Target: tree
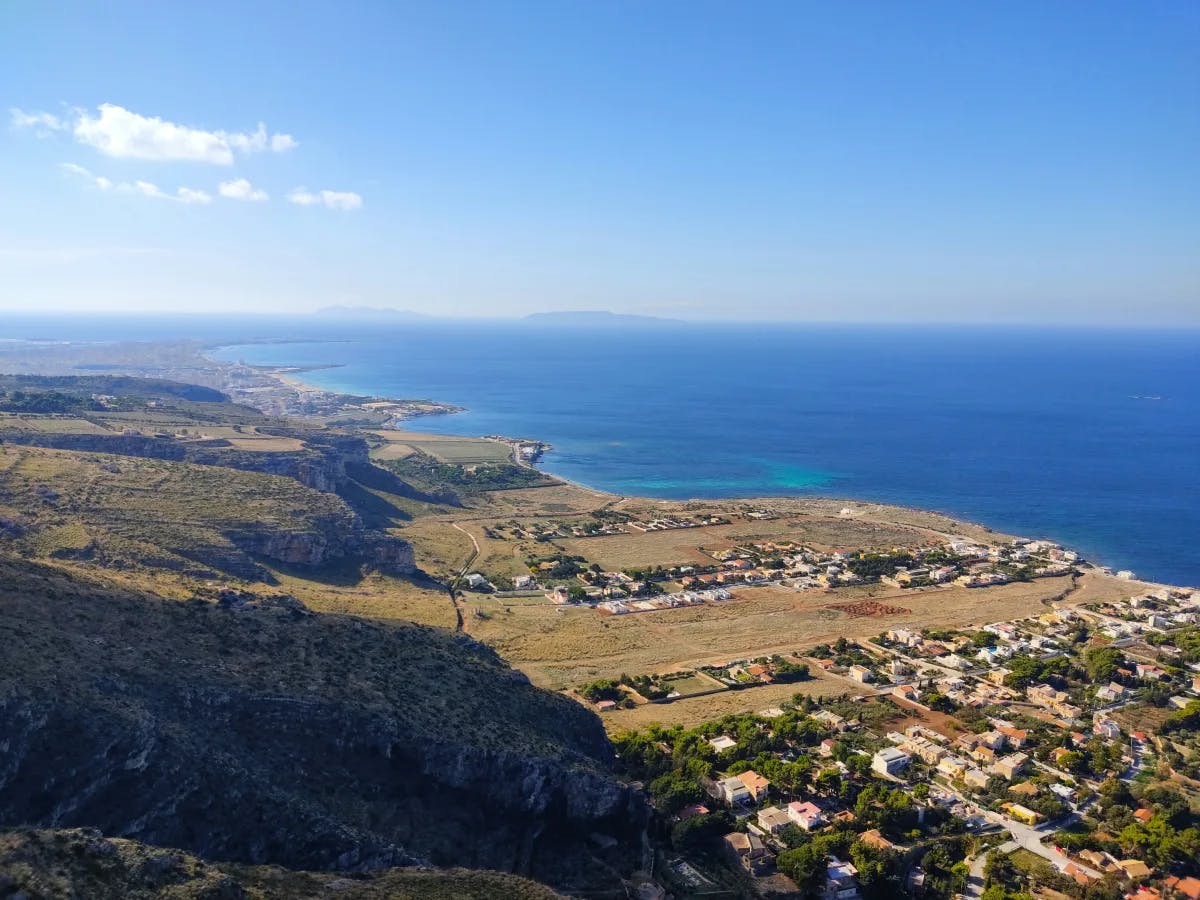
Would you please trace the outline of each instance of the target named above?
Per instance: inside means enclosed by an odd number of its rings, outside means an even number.
[[[673,847],[681,852],[694,851],[714,842],[717,838],[733,830],[735,822],[727,811],[718,811],[716,813],[694,816],[678,823],[672,828],[671,841]]]
[[[863,887],[868,889],[868,893],[873,893],[870,888],[883,882],[888,878],[891,872],[894,854],[878,849],[861,841],[856,841],[850,848],[849,854],[851,861],[858,871],[858,880]]]
[[[690,804],[698,802],[704,798],[704,793],[697,781],[677,771],[671,771],[653,780],[649,785],[650,793],[662,811],[672,813]]]
[[[793,880],[802,890],[807,887],[815,887],[818,865],[823,876],[825,859],[824,854],[818,855],[812,842],[781,852],[776,859],[777,868]]]
[[[1103,646],[1089,649],[1084,655],[1085,670],[1090,681],[1094,683],[1107,682],[1113,679],[1124,662],[1123,656],[1118,649],[1111,647]]]

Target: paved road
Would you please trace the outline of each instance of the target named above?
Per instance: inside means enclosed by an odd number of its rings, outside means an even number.
[[[980,807],[969,799],[956,792],[952,791],[971,811],[983,816],[986,820],[1002,826],[1011,834],[1013,840],[1000,847],[1005,853],[1019,847],[1027,850],[1051,862],[1059,871],[1063,871],[1072,860],[1052,847],[1042,843],[1042,839],[1056,830],[1056,824],[1048,824],[1038,828],[1028,826],[986,809]],[[1101,873],[1075,862],[1079,868],[1092,877],[1099,878]]]

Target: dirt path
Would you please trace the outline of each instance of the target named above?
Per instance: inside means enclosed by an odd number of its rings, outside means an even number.
[[[480,549],[477,538],[457,523],[451,522],[452,527],[465,535],[470,539],[473,549],[457,574],[452,580],[448,588],[449,595],[456,614],[456,631],[464,632],[464,623],[463,608],[459,598],[459,585],[480,553]]]

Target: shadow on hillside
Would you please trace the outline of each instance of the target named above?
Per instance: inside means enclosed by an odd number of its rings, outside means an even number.
[[[278,573],[288,577],[333,587],[353,587],[359,585],[366,576],[367,572],[361,559],[342,559],[317,567],[284,564],[264,557],[256,557],[262,566],[270,572]]]

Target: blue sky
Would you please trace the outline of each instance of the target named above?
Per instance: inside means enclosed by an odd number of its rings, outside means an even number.
[[[1195,3],[807,3],[613,2],[84,3],[11,0],[0,7],[0,78],[7,121],[0,133],[0,308],[12,310],[304,311],[335,304],[386,306],[467,317],[595,308],[693,318],[871,321],[1078,321],[1200,324],[1200,7]]]

